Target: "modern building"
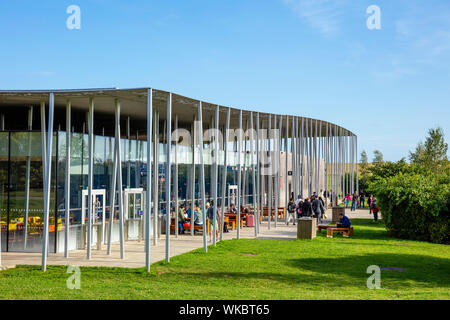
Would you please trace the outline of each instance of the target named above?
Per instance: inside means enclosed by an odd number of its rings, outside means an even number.
[[[151,239],[154,244],[168,228],[166,211],[176,212],[179,204],[202,206],[213,199],[218,210],[225,210],[230,203],[249,206],[258,218],[264,207],[275,208],[285,206],[290,197],[300,195],[306,197],[315,193],[323,195],[325,190],[340,197],[358,189],[356,180],[357,138],[351,131],[329,122],[292,115],[277,115],[226,107],[151,88],[124,89],[107,88],[80,90],[0,91],[0,181],[1,251],[43,252],[56,253],[85,248],[89,259],[92,247],[101,242],[110,246],[110,242],[146,238],[149,254]],[[268,214],[268,228],[285,221],[272,221]],[[46,255],[42,255],[45,270]],[[260,226],[256,223],[255,234]]]

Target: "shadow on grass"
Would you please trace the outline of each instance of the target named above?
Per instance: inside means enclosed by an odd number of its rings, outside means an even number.
[[[333,274],[339,277],[350,277],[356,279],[367,279],[368,275],[366,272],[368,266],[375,265],[380,267],[401,268],[405,271],[387,270],[381,270],[382,278],[389,279],[414,280],[414,281],[433,284],[446,287],[450,287],[450,259],[411,254],[378,253],[373,254],[357,255],[341,257],[292,259],[287,261],[288,266],[301,270],[308,270],[323,274]]]

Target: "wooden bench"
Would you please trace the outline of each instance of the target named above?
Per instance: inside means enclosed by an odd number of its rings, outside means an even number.
[[[327,238],[332,238],[334,233],[343,233],[344,238],[345,237],[349,237],[351,235],[353,235],[353,227],[345,228],[339,227],[328,227],[327,229],[326,227],[327,233]]]
[[[326,225],[318,225],[318,231],[320,234],[322,230],[328,230],[326,229],[331,228],[334,226]]]

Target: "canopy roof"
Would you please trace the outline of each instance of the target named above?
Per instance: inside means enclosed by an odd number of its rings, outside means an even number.
[[[89,98],[94,98],[95,113],[114,114],[114,100],[119,98],[121,105],[121,116],[145,122],[147,114],[147,93],[150,88],[119,89],[115,88],[93,88],[91,89],[61,90],[0,90],[0,107],[6,107],[39,105],[42,100],[48,102],[50,92],[55,94],[55,109],[65,108],[67,100],[71,101],[72,109],[87,112],[89,108]],[[196,117],[199,100],[172,93],[172,115],[178,115],[180,126],[191,124]],[[318,135],[325,136],[327,124],[331,124],[333,131],[343,129],[344,135],[355,136],[352,132],[340,126],[325,121],[298,116],[288,115],[290,120],[289,127],[291,127],[293,116],[308,123],[312,120],[313,129],[315,133],[316,122],[321,125],[322,130],[318,127]],[[153,89],[153,108],[159,111],[160,120],[165,120],[168,92],[163,90]],[[252,111],[254,115],[259,112],[260,119],[263,123],[263,127],[267,128],[268,117],[272,115],[272,127],[274,122],[274,116],[277,116],[277,127],[279,122],[279,116],[283,117],[282,126],[285,131],[286,115],[273,114],[246,110],[242,110],[243,116],[243,127],[246,128],[245,120]],[[214,117],[217,104],[201,101],[203,108],[203,121],[207,122]],[[230,128],[238,128],[239,109],[230,107]],[[226,112],[228,107],[219,105],[219,112],[220,126],[225,125]]]

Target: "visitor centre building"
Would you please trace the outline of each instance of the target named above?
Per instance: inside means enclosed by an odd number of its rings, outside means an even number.
[[[357,136],[346,129],[330,122],[293,115],[281,115],[228,107],[193,99],[169,92],[150,88],[123,89],[104,88],[75,90],[30,90],[0,91],[0,182],[1,252],[41,252],[43,270],[48,255],[63,252],[67,258],[72,250],[86,249],[86,258],[90,259],[92,250],[103,250],[111,254],[111,243],[120,242],[121,258],[125,257],[124,241],[145,240],[146,264],[149,269],[151,247],[159,241],[166,241],[166,259],[169,260],[170,234],[178,235],[177,211],[181,203],[187,208],[199,206],[204,213],[206,203],[212,203],[217,212],[225,213],[233,202],[238,209],[242,207],[255,216],[255,236],[264,222],[264,228],[273,228],[286,221],[267,213],[287,205],[289,199],[317,194],[328,202],[343,198],[345,194],[357,191]],[[206,233],[202,231],[204,247],[207,251]],[[189,233],[194,235],[194,223]],[[236,229],[238,239],[240,227]]]

